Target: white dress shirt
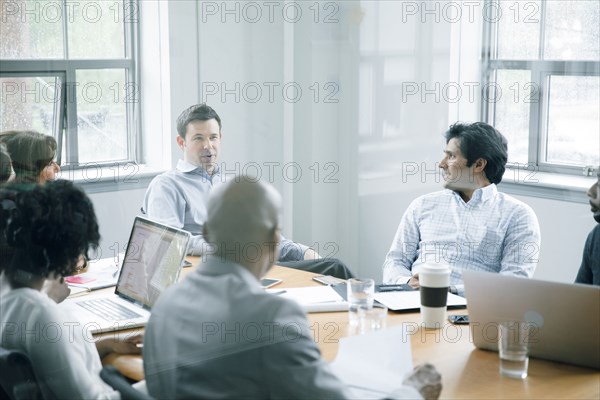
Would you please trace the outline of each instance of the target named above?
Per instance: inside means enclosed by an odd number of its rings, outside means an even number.
[[[29,357],[35,374],[44,392],[51,392],[50,398],[65,399],[119,399],[120,395],[104,382],[99,376],[102,366],[92,335],[76,318],[66,315],[58,305],[44,294],[29,288],[10,289],[4,285],[0,294],[0,345],[5,348],[22,351]]]

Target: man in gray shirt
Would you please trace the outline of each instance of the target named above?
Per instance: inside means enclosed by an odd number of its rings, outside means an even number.
[[[154,307],[146,329],[144,344],[144,371],[149,393],[156,398],[183,399],[191,398],[268,399],[272,398],[341,399],[356,397],[349,387],[336,376],[322,358],[313,337],[305,314],[297,302],[264,291],[258,282],[272,266],[280,236],[281,197],[271,185],[242,178],[225,183],[214,190],[208,201],[203,229],[204,237],[216,250],[180,283],[164,292]],[[431,364],[416,368],[404,381],[398,375],[398,389],[387,397],[396,399],[418,398],[437,399],[441,389],[441,377]],[[257,245],[259,256],[250,258],[240,250],[247,244]]]
[[[207,254],[208,249],[202,231],[207,214],[206,205],[210,192],[225,181],[217,163],[221,146],[221,119],[214,109],[205,104],[198,104],[185,109],[177,120],[177,143],[183,152],[183,159],[178,160],[177,167],[158,176],[150,183],[145,195],[143,210],[149,218],[170,226],[186,230],[193,234],[189,252],[193,255]],[[330,258],[324,259],[311,248],[282,237],[278,264],[317,273],[336,276],[345,279],[352,277],[351,273],[341,261]]]

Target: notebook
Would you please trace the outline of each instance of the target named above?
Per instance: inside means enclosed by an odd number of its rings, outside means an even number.
[[[471,333],[475,347],[483,349],[497,351],[497,327],[499,322],[513,320],[528,322],[535,328],[529,340],[530,347],[529,352],[530,356],[559,362],[600,369],[600,287],[588,285],[551,282],[482,272],[464,271],[463,276],[470,320]]]
[[[124,254],[119,254],[115,257],[110,257],[92,261],[89,261],[89,271],[66,277],[65,279],[73,294],[74,288],[82,288],[88,291],[97,290],[112,286],[116,286],[118,280],[120,269],[122,265]]]
[[[406,291],[384,292],[375,293],[374,298],[375,300],[384,305],[390,310],[395,311],[418,311],[421,305],[420,292],[416,290],[414,291]],[[466,304],[466,299],[460,296],[455,295],[451,293],[447,293],[447,309],[465,308]]]
[[[187,232],[136,216],[133,226],[114,293],[110,294],[92,295],[65,300],[61,305],[77,316],[86,330],[92,333],[106,332],[132,328],[145,325],[150,315],[150,309],[163,291],[177,281],[185,258],[191,235]]]

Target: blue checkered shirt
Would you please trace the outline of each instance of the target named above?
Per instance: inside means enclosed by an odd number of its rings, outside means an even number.
[[[448,189],[421,196],[412,202],[403,216],[383,266],[383,283],[405,283],[412,276],[413,268],[424,263],[447,263],[451,269],[450,285],[454,286],[459,294],[464,295],[464,287],[462,277],[462,270],[472,270],[494,272],[504,274],[531,277],[537,265],[541,239],[537,217],[529,206],[514,198],[498,191],[494,183],[483,188],[475,190],[470,201],[465,203],[457,192]]]

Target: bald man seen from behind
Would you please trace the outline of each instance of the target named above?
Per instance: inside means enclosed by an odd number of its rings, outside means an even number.
[[[351,399],[352,393],[331,371],[313,340],[306,316],[297,303],[266,292],[258,281],[270,269],[277,257],[280,229],[281,197],[273,187],[265,183],[251,181],[245,177],[238,177],[216,188],[208,201],[204,236],[213,247],[210,255],[180,283],[166,290],[153,308],[144,341],[144,369],[149,392],[153,397],[174,399],[191,398],[231,399],[244,398],[311,398]],[[402,386],[393,395],[397,398],[421,398],[420,393],[430,393],[441,379],[432,366],[412,373],[427,378],[407,380],[411,386]]]

